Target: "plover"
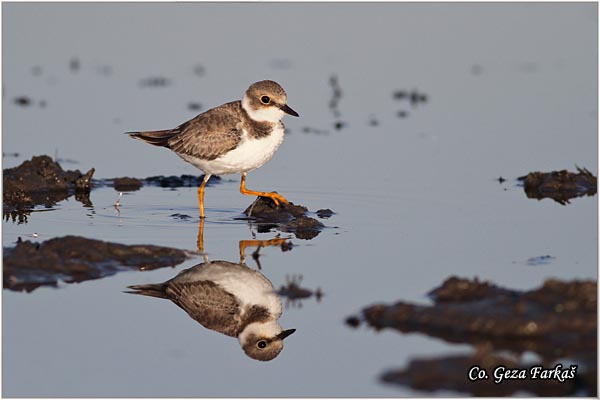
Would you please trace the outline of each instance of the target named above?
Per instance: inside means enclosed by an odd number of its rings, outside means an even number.
[[[237,338],[246,355],[257,360],[268,361],[278,356],[283,348],[283,340],[293,333],[295,329],[283,330],[277,321],[282,313],[281,299],[276,293],[272,284],[263,274],[244,265],[223,261],[214,261],[199,264],[180,273],[174,278],[163,283],[129,286],[130,293],[169,299],[188,313],[189,316],[207,328]]]
[[[284,139],[284,126],[281,120],[285,113],[294,116],[300,116],[287,105],[287,95],[283,88],[276,82],[269,80],[263,80],[252,84],[246,91],[241,101],[230,102],[207,111],[173,129],[156,131],[136,132],[127,132],[131,137],[142,140],[150,144],[169,148],[186,161],[205,172],[204,180],[198,189],[200,217],[204,219],[204,188],[212,175],[241,173],[240,193],[247,195],[253,195],[271,198],[276,205],[289,202],[276,192],[263,192],[246,189],[246,177],[247,173],[260,167],[270,160]]]

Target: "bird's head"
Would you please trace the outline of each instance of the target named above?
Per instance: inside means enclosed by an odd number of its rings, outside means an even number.
[[[254,359],[262,361],[269,361],[277,357],[283,348],[283,340],[294,333],[295,329],[284,330],[275,322],[257,323],[251,324],[240,334],[239,338],[240,344],[246,355]]]
[[[276,82],[269,80],[264,80],[252,84],[247,90],[242,100],[242,107],[254,121],[277,123],[282,119],[285,113],[297,117],[300,115],[287,105],[287,96],[283,88]]]

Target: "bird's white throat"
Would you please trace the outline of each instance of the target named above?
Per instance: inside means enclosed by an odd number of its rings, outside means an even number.
[[[239,342],[243,345],[246,343],[250,334],[263,338],[272,338],[281,333],[282,332],[282,328],[276,320],[272,320],[265,322],[256,322],[248,324],[238,337]]]
[[[283,118],[284,114],[282,110],[275,106],[265,107],[258,109],[253,109],[250,103],[250,100],[247,94],[245,94],[242,100],[242,108],[247,112],[251,119],[261,122],[266,122],[277,123]]]

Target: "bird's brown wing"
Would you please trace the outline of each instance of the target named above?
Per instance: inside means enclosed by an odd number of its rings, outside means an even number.
[[[177,153],[188,155],[207,160],[213,160],[233,149],[238,145],[242,137],[242,128],[244,117],[240,101],[231,102],[210,110],[179,126],[171,131],[173,133],[168,140],[168,147]]]
[[[170,282],[165,291],[168,298],[188,313],[188,315],[205,327],[233,337],[237,335],[241,321],[239,317],[239,305],[234,296],[213,282],[209,281],[195,281],[179,283]]]

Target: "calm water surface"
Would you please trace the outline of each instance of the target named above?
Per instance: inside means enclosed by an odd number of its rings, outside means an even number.
[[[169,301],[122,294],[127,285],[161,282],[202,261],[199,256],[176,267],[144,272],[126,272],[104,279],[21,293],[3,291],[3,395],[7,397],[304,396],[421,396],[425,393],[383,385],[377,379],[385,369],[404,366],[413,358],[468,352],[470,346],[449,344],[423,335],[347,328],[344,318],[375,302],[409,301],[427,303],[426,293],[452,275],[488,280],[510,288],[531,289],[550,277],[565,279],[597,279],[597,197],[574,199],[570,205],[528,199],[514,179],[530,172],[587,167],[597,176],[597,4],[3,4],[3,151],[20,155],[3,157],[3,168],[14,166],[36,154],[57,155],[65,169],[96,170],[95,178],[199,173],[172,153],[130,139],[121,132],[171,128],[199,113],[188,108],[190,102],[200,103],[203,110],[241,97],[248,84],[261,79],[275,79],[287,90],[289,103],[301,117],[284,119],[290,133],[272,161],[248,176],[248,188],[276,191],[313,211],[328,207],[337,213],[325,222],[327,228],[311,241],[292,238],[293,250],[261,249],[262,272],[278,288],[292,275],[303,275],[302,285],[326,293],[319,303],[313,298],[283,310],[281,326],[297,329],[278,358],[265,364],[245,357],[235,340],[202,327]],[[39,207],[25,224],[3,222],[3,246],[12,246],[19,236],[37,241],[70,234],[128,244],[143,243],[195,250],[198,231],[196,188],[169,189],[146,187],[123,196],[120,214],[112,207],[119,194],[111,187],[92,190],[90,208],[70,198],[49,210]],[[206,191],[205,249],[210,259],[238,262],[238,241],[252,238],[271,239],[277,232],[257,233],[257,227],[237,219],[252,200],[238,193],[239,176],[229,176]],[[401,90],[426,94],[426,100],[413,105],[392,95]],[[546,254],[556,258],[546,265],[528,266],[526,259]],[[168,78],[167,86],[145,88],[140,81],[154,77]],[[336,108],[329,107],[335,91],[329,80],[335,75],[342,93]],[[27,95],[33,104],[19,107],[13,99]],[[193,216],[187,221],[171,217],[175,213]],[[80,68],[70,68],[70,60],[77,60]]]

